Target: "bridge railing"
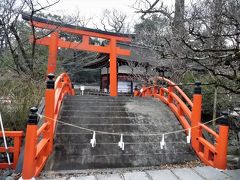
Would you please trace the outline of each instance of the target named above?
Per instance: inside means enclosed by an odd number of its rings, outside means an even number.
[[[45,117],[43,124],[38,128],[38,122],[39,116],[37,113],[37,108],[31,108],[26,133],[26,140],[25,145],[23,166],[22,175],[22,179],[30,179],[39,175],[53,149],[53,145],[54,133],[56,128],[56,124],[60,109],[62,101],[65,95],[69,94],[74,96],[74,91],[72,87],[72,84],[69,77],[66,73],[62,73],[55,81],[53,73],[48,75],[47,86],[45,96],[45,113],[44,117]]]
[[[227,163],[227,156],[228,134],[229,129],[226,117],[223,117],[217,121],[220,124],[218,128],[218,132],[216,132],[210,128],[205,124],[201,122],[202,103],[201,84],[200,82],[195,83],[194,95],[192,100],[174,83],[168,79],[161,77],[156,78],[158,79],[154,79],[153,85],[147,86],[143,86],[140,91],[136,89],[133,96],[138,96],[142,97],[151,96],[159,99],[170,107],[170,108],[176,116],[183,127],[187,131],[185,131],[188,135],[191,131],[191,143],[193,148],[198,156],[205,164],[221,169],[226,169]],[[207,132],[214,137],[214,143],[212,143],[203,136],[203,131]],[[164,82],[162,86],[156,83],[160,80]]]
[[[9,168],[15,169],[17,164],[20,152],[21,145],[22,139],[22,138],[24,135],[23,131],[5,131],[5,135],[7,139],[11,138],[11,145],[9,146],[8,147],[8,153],[11,154],[10,159],[10,168],[8,163],[9,162],[5,161],[0,163],[0,169],[5,169]],[[6,148],[4,147],[0,147],[0,153],[6,153]],[[4,133],[0,132],[0,138],[4,135],[2,134]],[[9,145],[9,143],[7,144]]]

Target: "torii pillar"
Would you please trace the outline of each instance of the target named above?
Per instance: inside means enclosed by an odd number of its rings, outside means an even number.
[[[56,71],[56,67],[58,52],[58,45],[59,33],[57,32],[52,32],[50,35],[50,37],[49,52],[48,59],[47,74],[54,73]]]
[[[111,39],[110,42],[110,56],[109,54],[110,60],[110,96],[117,96],[118,94],[118,86],[117,69],[117,55],[116,48],[117,46],[116,41],[115,39]]]

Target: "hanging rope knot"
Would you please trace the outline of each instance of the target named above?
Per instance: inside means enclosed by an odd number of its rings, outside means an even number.
[[[120,141],[119,140],[118,145],[122,150],[123,152],[124,150],[124,145],[123,138],[123,134],[121,134]]]
[[[43,117],[44,116],[38,113],[36,113],[41,120]]]
[[[91,140],[90,141],[90,142],[92,146],[93,149],[96,145],[96,132],[94,130],[93,135],[93,136]]]

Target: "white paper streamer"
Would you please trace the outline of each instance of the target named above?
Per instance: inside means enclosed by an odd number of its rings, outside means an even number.
[[[119,140],[118,145],[124,152],[124,145],[123,138],[123,134],[121,134],[120,141]]]
[[[166,145],[165,141],[164,140],[164,133],[162,136],[162,139],[160,143],[160,148],[163,149]]]
[[[187,139],[187,143],[190,143],[191,141],[191,128],[189,128],[188,131],[188,136],[186,137]]]
[[[96,134],[94,130],[93,135],[93,136],[91,140],[90,141],[90,142],[92,146],[93,149],[96,145]]]

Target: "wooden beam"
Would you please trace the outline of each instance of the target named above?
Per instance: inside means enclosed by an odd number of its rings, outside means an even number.
[[[83,43],[74,42],[62,40],[63,39],[58,39],[57,46],[63,48],[67,48],[79,50],[89,51],[102,53],[106,53],[110,54],[110,46],[99,46],[87,44],[86,41],[83,41]],[[51,44],[51,38],[49,37],[43,37],[45,38],[38,39],[36,40],[36,44],[38,44],[48,46]],[[123,49],[116,47],[116,51],[117,55],[124,55],[129,56],[131,52],[129,51],[131,50]]]
[[[109,40],[112,39],[116,39],[117,41],[126,42],[130,42],[131,40],[130,38],[126,37],[121,37],[117,36],[109,35],[93,32],[86,31],[78,29],[74,29],[66,27],[57,26],[55,25],[49,24],[33,21],[32,24],[35,28],[36,27],[44,29],[48,29],[54,31],[64,32],[72,34],[85,35],[89,36],[90,37],[94,37],[101,38]]]

